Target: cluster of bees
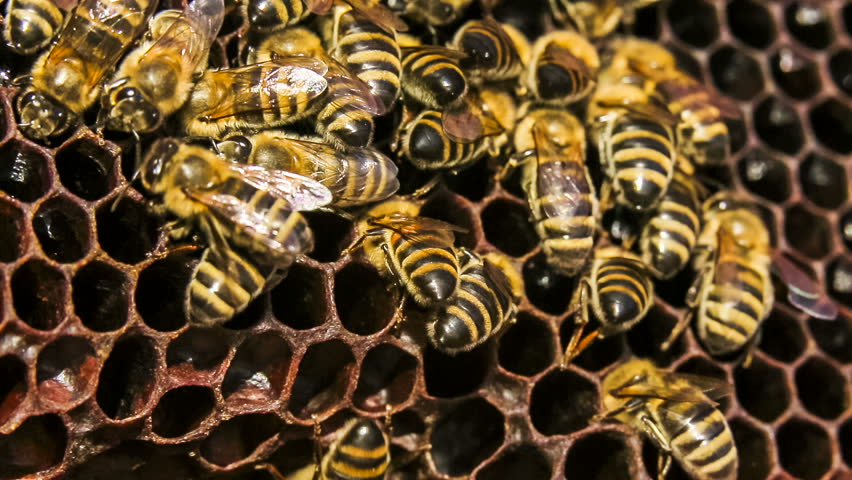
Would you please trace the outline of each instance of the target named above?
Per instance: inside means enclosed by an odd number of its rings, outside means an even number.
[[[223,0],[191,0],[183,9],[159,11],[155,0],[81,0],[75,7],[48,0],[10,0],[3,32],[9,47],[26,55],[45,49],[25,79],[15,102],[22,132],[44,142],[79,124],[84,112],[100,102],[96,128],[139,134],[168,132],[138,157],[137,174],[143,189],[159,199],[152,207],[179,220],[170,232],[174,239],[199,230],[207,244],[186,291],[185,308],[191,322],[210,326],[224,323],[282,278],[293,261],[312,250],[313,235],[302,212],[324,208],[354,220],[358,237],[343,255],[360,252],[413,302],[432,313],[426,333],[434,347],[448,354],[469,350],[498,335],[513,319],[524,286],[508,257],[454,247],[455,225],[421,216],[419,195],[395,196],[399,186],[397,161],[426,171],[455,173],[486,157],[499,160],[495,180],[518,169],[534,226],[550,268],[579,282],[571,303],[576,325],[562,361],[564,367],[595,340],[626,332],[646,315],[653,302],[654,279],[671,279],[692,261],[696,274],[685,301],[690,308],[661,348],[667,348],[694,319],[698,337],[712,356],[745,351],[746,362],[775,298],[770,276],[773,268],[787,284],[791,303],[817,318],[834,318],[836,310],[806,273],[771,249],[768,230],[747,200],[699,181],[698,169],[724,163],[731,147],[725,119],[739,117],[739,110],[678,69],[674,57],[660,45],[630,37],[607,38],[622,21],[629,24],[635,9],[656,0],[550,0],[552,22],[563,27],[530,42],[519,30],[490,18],[463,23],[443,47],[407,33],[406,18],[438,39],[440,26],[459,22],[472,0],[245,0],[242,4],[252,39],[238,67],[208,70],[208,54],[227,12]],[[673,457],[695,478],[735,479],[738,460],[731,433],[714,400],[731,387],[709,379],[663,371],[643,359],[617,366],[604,380],[604,411],[594,419],[623,421],[644,433],[660,447],[664,473]],[[388,434],[370,419],[355,419],[343,428],[328,453],[303,475],[327,478],[384,478],[390,464]],[[614,243],[601,225],[601,213],[617,206],[644,220],[642,232]],[[400,122],[389,150],[373,147],[377,116],[392,115]],[[598,195],[586,167],[587,141],[596,146],[605,179]],[[587,334],[592,312],[600,326]]]

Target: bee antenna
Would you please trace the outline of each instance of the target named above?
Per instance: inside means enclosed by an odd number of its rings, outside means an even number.
[[[138,133],[134,129],[131,132],[137,142],[134,147],[136,164],[134,173],[121,190],[112,203],[110,210],[111,213],[115,212],[118,204],[122,199],[126,197],[127,192],[130,187],[140,175],[142,168],[142,161],[141,142]]]

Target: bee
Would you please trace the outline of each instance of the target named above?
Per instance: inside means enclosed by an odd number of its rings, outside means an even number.
[[[585,162],[585,131],[579,120],[568,111],[549,108],[542,108],[530,112],[522,118],[514,132],[514,147],[521,161],[514,161],[522,166],[521,185],[526,194],[533,220],[549,265],[564,275],[574,275],[583,269],[593,248],[595,231],[597,227],[598,204]]]
[[[557,23],[573,27],[585,37],[592,40],[605,37],[614,31],[622,21],[629,29],[635,22],[635,11],[658,2],[658,0],[549,0],[552,14]]]
[[[100,91],[100,87],[106,75],[115,65],[124,53],[143,32],[157,2],[150,0],[139,0],[128,2],[117,0],[82,0],[69,15],[55,42],[35,63],[31,71],[30,86],[17,97],[17,107],[23,132],[29,137],[41,140],[58,135],[67,130],[86,109],[97,101]]]
[[[302,137],[281,131],[267,130],[248,137],[231,137],[225,143],[233,144],[239,142],[243,145],[235,148],[219,144],[220,151],[239,149],[246,153],[232,155],[232,157],[242,157],[239,161],[275,170],[286,170],[318,181],[331,191],[334,198],[332,204],[337,207],[347,207],[361,205],[386,199],[395,193],[399,187],[397,176],[398,169],[391,159],[376,150],[369,148],[353,149],[345,154],[322,142],[320,138],[312,137]]]
[[[604,412],[596,416],[596,421],[613,419],[627,425],[646,435],[660,450],[658,478],[664,478],[671,464],[672,456],[682,467],[692,478],[710,480],[732,480],[737,478],[738,454],[732,433],[715,400],[731,393],[731,385],[716,379],[660,370],[647,360],[634,359],[617,367],[605,377],[602,384]]]
[[[305,19],[312,13],[320,15],[328,13],[332,6],[334,0],[245,0],[245,13],[252,28],[259,31],[277,31],[299,23]]]
[[[474,0],[388,0],[387,3],[392,10],[416,21],[431,26],[441,26],[449,24],[455,21],[461,17],[465,10]]]
[[[314,100],[326,91],[328,82],[324,76],[329,68],[325,63],[317,59],[300,56],[277,56],[270,60],[235,68],[205,72],[192,91],[183,111],[183,121],[187,135],[220,138],[227,132],[240,129],[276,127],[296,121],[309,115]]]
[[[165,10],[157,14],[150,23],[150,38],[131,52],[120,65],[106,93],[107,127],[122,131],[149,132],[159,127],[165,117],[177,111],[186,101],[193,86],[193,79],[201,74],[207,62],[208,52],[221,26],[224,15],[224,4],[222,0],[195,0],[186,6],[185,10]]]
[[[8,0],[7,9],[3,30],[3,36],[10,49],[21,55],[29,55],[47,46],[61,27],[64,17],[64,10],[69,10],[73,4],[65,8],[60,8],[59,4],[53,0]]]
[[[464,53],[449,48],[436,46],[421,46],[402,49],[402,89],[407,96],[430,109],[437,110],[442,110],[448,106],[460,101],[468,91],[468,80],[458,63],[460,59],[464,57]]]
[[[348,422],[336,432],[337,437],[321,460],[317,454],[317,464],[307,466],[296,472],[289,478],[296,480],[381,480],[386,478],[388,470],[391,464],[390,443],[388,436],[383,429],[370,419],[362,418],[355,418]],[[284,476],[277,472],[272,475],[282,480]]]
[[[612,246],[596,250],[593,259],[579,283],[571,302],[572,317],[579,314],[574,331],[566,349],[561,365],[565,367],[597,338],[605,338],[628,331],[646,315],[653,303],[654,293],[653,285],[649,272],[638,256],[620,247]],[[589,311],[591,307],[600,324],[599,328],[583,337],[583,332],[589,321]]]
[[[435,348],[445,353],[452,355],[475,348],[496,335],[514,320],[517,309],[517,303],[523,294],[523,280],[507,256],[495,253],[486,254],[482,257],[466,249],[460,249],[461,270],[459,287],[455,294],[439,312],[436,319],[427,326],[428,337]]]
[[[140,177],[144,188],[150,193],[161,197],[162,201],[158,208],[175,216],[186,226],[193,225],[200,229],[210,246],[192,276],[186,299],[187,313],[191,321],[206,325],[222,323],[246,307],[260,292],[274,269],[286,269],[297,256],[309,252],[313,245],[313,237],[306,220],[298,211],[315,209],[332,201],[331,191],[318,182],[289,172],[230,162],[202,147],[167,138],[159,140],[151,147],[140,168]]]
[[[600,61],[596,49],[581,35],[575,32],[563,30],[549,33],[539,38],[533,45],[526,71],[523,76],[522,83],[532,96],[539,101],[561,105],[573,103],[586,98],[594,88],[598,71],[600,67]]]
[[[518,77],[525,67],[525,59],[523,55],[528,54],[529,46],[524,36],[509,26],[505,27],[492,19],[487,18],[482,20],[471,20],[464,24],[456,33],[451,44],[454,48],[465,53],[467,57],[460,60],[460,65],[466,72],[474,72],[477,77],[487,81],[500,81]]]

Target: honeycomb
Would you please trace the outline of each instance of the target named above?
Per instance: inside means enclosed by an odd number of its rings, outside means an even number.
[[[559,355],[573,328],[567,311],[575,280],[550,272],[539,249],[516,178],[498,184],[485,161],[453,177],[425,203],[423,213],[467,228],[457,243],[481,251],[499,250],[513,257],[527,284],[518,319],[500,340],[451,358],[426,345],[421,312],[409,307],[401,329],[391,327],[399,294],[362,258],[338,257],[355,235],[350,222],[328,213],[308,214],[318,240],[315,251],[292,268],[285,280],[222,328],[188,326],[181,310],[181,294],[200,251],[170,246],[141,194],[127,185],[134,159],[130,139],[110,135],[105,142],[85,128],[45,147],[29,141],[17,130],[12,105],[16,89],[0,87],[0,311],[0,478],[138,479],[270,479],[269,464],[286,475],[311,461],[315,442],[313,414],[320,419],[322,443],[352,415],[383,418],[391,406],[394,456],[411,452],[410,461],[395,468],[391,478],[577,479],[656,478],[656,448],[623,426],[589,424],[599,405],[601,378],[618,363],[634,355],[651,358],[664,367],[721,378],[735,384],[735,395],[722,402],[739,450],[741,479],[852,479],[852,203],[849,199],[852,165],[852,3],[839,1],[676,0],[639,11],[635,34],[659,40],[676,53],[682,67],[740,103],[745,119],[734,130],[734,152],[728,166],[707,173],[753,197],[771,229],[774,245],[811,272],[840,307],[841,317],[832,322],[810,318],[784,302],[783,285],[750,369],[739,368],[735,359],[709,358],[689,329],[667,353],[657,348],[682,313],[690,271],[657,285],[658,297],[652,312],[632,332],[596,343],[565,370],[558,369]],[[528,12],[545,12],[544,0],[505,1],[494,12],[534,34],[548,22]],[[243,20],[234,9],[211,56],[213,65],[227,65],[242,49]],[[27,61],[2,52],[6,78],[26,72]],[[402,181],[410,191],[423,178],[403,168]],[[667,479],[686,478],[675,465]]]

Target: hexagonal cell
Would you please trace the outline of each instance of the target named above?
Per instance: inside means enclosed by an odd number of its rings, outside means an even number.
[[[748,190],[775,203],[782,203],[791,195],[791,184],[790,173],[784,162],[774,156],[762,148],[756,147],[741,157],[737,165],[740,179]]]
[[[754,48],[763,49],[771,45],[777,34],[772,16],[766,6],[751,0],[734,0],[726,5],[727,24],[734,36],[744,43]]]
[[[11,285],[13,304],[18,317],[33,328],[41,330],[51,330],[64,321],[66,314],[65,308],[67,301],[68,283],[62,272],[51,266],[46,262],[39,260],[30,260],[17,268],[11,278]]]
[[[157,355],[153,341],[143,336],[134,336],[121,339],[113,347],[101,370],[97,385],[96,397],[98,406],[109,418],[120,420],[137,415],[145,408],[155,387],[157,360]]]
[[[544,253],[539,253],[525,262],[522,268],[525,290],[527,297],[534,306],[543,312],[555,315],[565,312],[568,308],[573,290],[574,281],[570,278],[557,273],[548,265]]]
[[[718,38],[719,32],[719,24],[715,8],[710,4],[701,0],[685,0],[670,4],[667,10],[667,17],[672,31],[684,42],[694,47],[703,48],[708,46]]]
[[[793,363],[802,353],[806,346],[806,335],[796,319],[775,308],[761,326],[761,336],[759,348],[777,360],[786,363]]]
[[[353,404],[363,410],[378,412],[384,411],[387,405],[397,405],[406,401],[411,394],[417,378],[418,360],[412,355],[391,344],[382,344],[370,350],[364,358],[358,380],[358,385],[353,396]]]
[[[87,328],[99,332],[114,331],[125,325],[128,319],[129,287],[127,278],[123,272],[106,263],[100,262],[91,262],[77,271],[72,281],[72,296],[75,312]]]
[[[785,23],[788,30],[794,38],[804,45],[814,49],[823,49],[829,46],[834,38],[830,14],[821,6],[817,3],[805,2],[794,2],[787,6],[784,12]]]
[[[224,360],[228,353],[228,339],[223,330],[216,328],[209,328],[191,327],[170,343],[167,349],[166,362],[169,367],[178,367],[185,366],[194,370],[203,371],[215,369]]]
[[[341,321],[346,329],[356,334],[367,335],[379,331],[389,324],[395,315],[399,302],[399,295],[403,294],[401,289],[386,281],[373,267],[360,263],[349,263],[336,274],[334,281],[334,299],[336,308]]]
[[[21,404],[26,397],[28,388],[27,383],[27,365],[20,359],[12,355],[6,355],[0,358],[0,426],[8,420]]]
[[[829,68],[833,81],[837,87],[848,95],[852,96],[852,50],[847,49],[843,49],[832,55],[829,61]]]
[[[768,438],[766,432],[755,427],[751,423],[741,419],[736,418],[729,421],[729,426],[732,432],[740,461],[739,464],[738,479],[761,479],[766,478],[773,467],[773,451],[772,440]]]
[[[633,454],[623,435],[619,433],[607,431],[602,431],[583,436],[570,446],[565,461],[565,478],[578,478],[600,480],[619,478],[636,478],[637,473],[632,460]]]
[[[840,426],[838,433],[840,451],[844,461],[848,465],[852,465],[852,419],[848,420]]]
[[[778,369],[755,357],[750,367],[746,369],[739,365],[734,371],[734,384],[738,401],[746,411],[759,420],[766,422],[771,422],[778,418],[788,408],[791,398],[787,385],[787,380],[783,370]]]
[[[0,479],[11,479],[20,478],[58,465],[63,459],[68,439],[68,432],[66,427],[59,416],[52,414],[29,417],[15,431],[8,435],[0,435],[0,451],[7,452],[0,460]]]
[[[812,213],[803,204],[791,206],[786,212],[784,229],[785,237],[792,247],[802,254],[812,258],[820,258],[829,253],[833,247],[831,227],[826,217]]]
[[[60,182],[70,192],[86,200],[93,201],[103,197],[116,187],[116,176],[113,171],[117,156],[106,147],[91,139],[83,138],[64,146],[56,153],[56,166]]]
[[[505,199],[497,199],[487,205],[483,210],[481,215],[483,230],[487,241],[504,253],[511,256],[520,257],[532,251],[538,244],[538,237],[529,221],[529,213],[526,207],[518,202]]]
[[[635,22],[632,26],[632,34],[638,37],[653,39],[659,39],[661,32],[661,18],[660,20],[658,5],[650,4],[652,5],[637,9],[635,13]]]
[[[91,247],[90,229],[86,212],[75,203],[64,197],[54,197],[43,203],[33,217],[33,229],[44,253],[50,258],[60,263],[73,263],[84,257]]]
[[[780,463],[785,470],[794,476],[806,480],[816,480],[826,473],[832,464],[832,454],[831,441],[827,433],[819,425],[800,419],[794,418],[784,423],[776,432],[776,439]]]
[[[174,331],[184,326],[187,322],[187,316],[184,307],[186,292],[191,279],[192,273],[197,261],[186,252],[177,252],[156,261],[146,266],[139,274],[135,295],[135,302],[136,308],[145,323],[152,328],[159,331]]]
[[[301,212],[306,218],[313,232],[323,232],[323,235],[314,235],[314,249],[309,253],[309,257],[321,262],[332,262],[338,259],[343,249],[347,247],[346,238],[352,227],[351,222],[338,215],[326,212],[312,211],[314,212]]]
[[[760,103],[754,110],[754,125],[760,139],[770,147],[785,153],[792,155],[798,152],[804,144],[804,138],[801,123],[795,110],[789,105],[774,97],[770,97]]]
[[[0,262],[14,262],[26,249],[26,245],[27,241],[25,233],[26,228],[23,212],[10,202],[0,198]]]
[[[777,85],[790,97],[800,100],[809,98],[820,92],[821,84],[818,65],[811,59],[788,47],[783,47],[770,57],[770,69]]]
[[[553,335],[547,324],[543,321],[526,312],[520,312],[515,322],[499,339],[498,360],[500,366],[508,371],[519,375],[532,376],[542,371],[553,362],[555,355],[553,349]]]
[[[167,438],[174,438],[182,436],[196,429],[211,413],[215,405],[215,396],[213,390],[207,387],[191,385],[175,388],[165,393],[160,399],[152,414],[152,431],[159,436]]]
[[[532,391],[529,408],[532,424],[541,433],[548,436],[568,434],[579,430],[587,426],[590,418],[598,412],[598,393],[594,384],[585,378],[570,370],[557,369],[550,372],[537,382]]]
[[[848,182],[844,168],[830,159],[815,153],[810,153],[800,167],[799,175],[804,193],[811,201],[822,208],[833,209],[845,203],[848,197]]]
[[[492,357],[489,344],[453,356],[447,355],[433,348],[430,343],[423,351],[423,366],[426,391],[430,396],[446,398],[462,396],[475,391],[481,385],[489,370]],[[461,376],[458,372],[464,372]]]
[[[660,346],[668,337],[678,320],[659,306],[654,306],[643,320],[626,333],[629,348],[633,355],[652,359],[658,366],[666,367],[686,352],[687,345],[685,332],[673,343],[667,351],[661,351]]]
[[[438,471],[451,476],[466,475],[482,462],[489,457],[502,445],[504,438],[504,418],[498,409],[483,399],[475,398],[460,403],[446,410],[435,422],[429,441],[432,446],[429,452]]]
[[[31,147],[19,141],[11,141],[0,147],[0,186],[0,190],[24,202],[33,202],[47,193],[51,186],[49,166],[49,160]]]
[[[268,299],[266,295],[261,295],[248,304],[243,311],[237,313],[234,317],[222,324],[222,327],[233,330],[244,330],[252,327],[260,322],[264,317],[267,311],[266,304]],[[277,281],[274,277],[269,283]]]
[[[703,68],[702,63],[697,60],[690,51],[682,48],[673,43],[669,43],[665,45],[675,59],[677,68],[682,71],[698,79],[703,78]]]
[[[842,316],[834,321],[825,321],[820,319],[812,318],[808,320],[808,326],[812,337],[820,349],[827,354],[838,361],[845,363],[852,363],[852,330],[848,326],[849,319]]]
[[[300,418],[309,418],[312,414],[324,411],[342,400],[342,396],[355,373],[355,359],[348,346],[340,340],[332,340],[310,346],[302,358],[297,376],[293,384],[288,405],[288,410]]]
[[[110,257],[123,263],[132,264],[145,260],[154,249],[158,236],[159,221],[149,211],[146,205],[124,196],[116,205],[112,202],[106,202],[97,210],[96,219],[98,238],[99,244]]]
[[[480,470],[477,476],[477,480],[506,480],[522,478],[538,479],[551,478],[552,470],[548,458],[533,444],[525,443],[508,448],[495,460]]]
[[[677,372],[692,375],[714,379],[718,380],[726,384],[730,384],[726,372],[718,364],[703,356],[696,356],[688,359],[677,367]],[[714,400],[719,402],[719,408],[723,413],[727,411],[730,406],[729,398],[723,397]]]
[[[616,335],[606,338],[598,338],[577,357],[573,360],[574,364],[588,371],[598,371],[618,361],[624,350],[623,335]],[[576,326],[576,321],[580,312],[566,318],[560,326],[559,334],[560,338],[559,354],[560,358],[568,344]],[[586,326],[585,333],[591,332],[599,328],[600,324],[592,311],[590,309],[590,323]]]
[[[852,308],[852,260],[842,256],[837,258],[829,264],[826,270],[826,284],[828,292],[833,298],[842,303],[849,308]]]
[[[99,364],[93,346],[85,339],[81,337],[62,336],[44,347],[39,354],[37,361],[36,373],[37,389],[40,401],[58,406],[66,409],[89,395],[93,386]]]
[[[722,46],[711,55],[709,64],[712,77],[717,88],[725,94],[740,100],[749,100],[762,91],[764,87],[764,82],[760,65],[753,58],[730,46]]]
[[[827,419],[835,419],[846,410],[849,405],[849,394],[846,387],[846,381],[842,373],[837,370],[830,362],[818,357],[811,357],[796,369],[795,378],[798,397],[807,410],[820,417]]]
[[[277,415],[270,413],[266,414],[247,414],[234,417],[220,424],[202,441],[199,452],[203,458],[214,465],[227,466],[241,461],[252,455],[261,445],[273,438],[284,427],[284,423]]]
[[[230,364],[222,384],[222,396],[229,402],[233,402],[242,406],[253,405],[265,405],[279,398],[285,382],[289,369],[291,357],[291,349],[288,343],[276,334],[271,332],[266,332],[249,337],[238,347],[235,355]]]
[[[809,116],[812,130],[819,141],[827,147],[839,153],[847,155],[852,153],[852,110],[848,101],[844,102],[837,99],[831,98],[810,110]]]
[[[270,297],[273,313],[278,320],[294,329],[300,330],[309,329],[320,325],[325,322],[328,317],[327,295],[325,285],[324,272],[298,264],[291,267],[283,281],[271,291]]]
[[[476,163],[471,167],[452,175],[447,175],[443,177],[449,189],[473,202],[478,202],[483,199],[490,189],[493,178],[493,173],[488,167],[488,162],[481,161]]]

